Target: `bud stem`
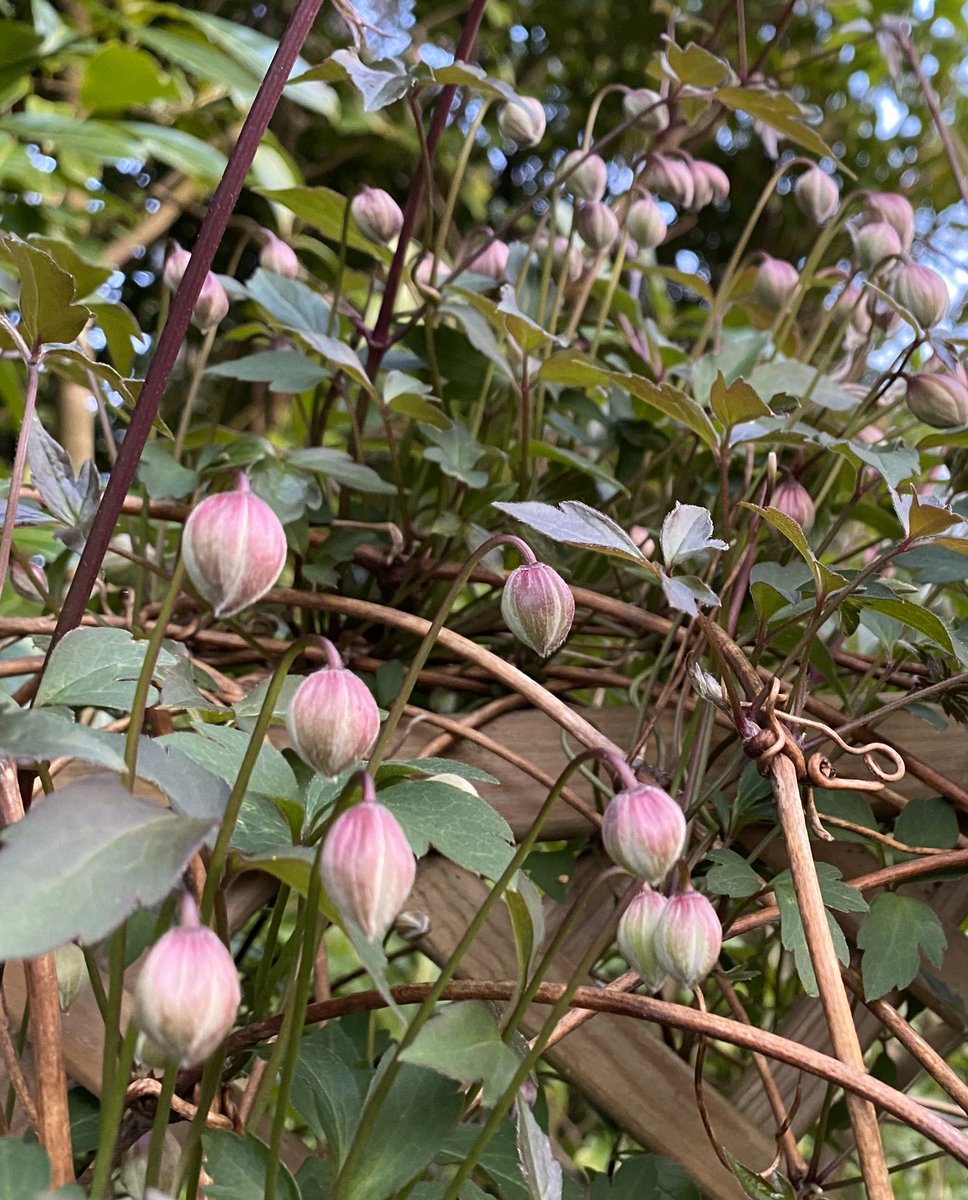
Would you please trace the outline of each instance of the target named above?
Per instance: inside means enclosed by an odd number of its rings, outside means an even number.
[[[160,1093],[157,1098],[155,1114],[152,1126],[145,1172],[144,1188],[146,1195],[148,1189],[157,1187],[160,1175],[165,1134],[167,1129],[178,1071],[177,1065],[171,1064],[165,1068]]]

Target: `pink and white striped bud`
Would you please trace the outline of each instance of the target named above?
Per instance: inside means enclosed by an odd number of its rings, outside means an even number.
[[[640,88],[627,91],[622,100],[623,111],[626,118],[637,117],[636,128],[648,132],[660,132],[669,126],[668,106],[658,92],[648,88]]]
[[[510,101],[504,104],[499,111],[497,121],[500,130],[504,137],[512,141],[522,148],[530,148],[536,146],[543,138],[546,127],[546,117],[543,105],[537,97],[521,96],[515,101]]]
[[[183,248],[179,243],[172,241],[169,246],[165,259],[162,277],[164,285],[172,292],[176,291],[180,284],[184,275],[191,257],[190,252]]]
[[[794,186],[794,196],[799,209],[817,225],[822,226],[835,214],[840,202],[840,190],[833,177],[814,164],[798,177]]]
[[[695,186],[692,171],[684,161],[659,154],[651,157],[643,176],[644,180],[655,194],[681,208],[691,208],[694,200]]]
[[[494,239],[467,263],[467,270],[482,276],[495,280],[504,280],[509,256],[509,248],[507,244],[499,239]]]
[[[562,577],[547,564],[534,562],[523,564],[512,571],[505,582],[502,596],[501,609],[504,620],[514,636],[543,658],[550,656],[562,645],[569,633],[574,619],[575,606],[572,592]]]
[[[330,828],[323,846],[320,865],[323,884],[332,902],[342,917],[357,926],[369,942],[382,940],[406,902],[414,883],[416,866],[414,855],[401,827],[390,811],[373,797],[372,793],[338,817]]]
[[[600,201],[604,195],[607,183],[607,168],[603,159],[596,154],[587,155],[584,150],[576,150],[567,154],[560,165],[559,173],[567,173],[563,183],[565,190],[573,196],[586,201]]]
[[[352,216],[358,228],[365,238],[377,244],[387,244],[400,234],[403,224],[403,213],[396,201],[383,189],[364,186],[351,202],[350,208]]]
[[[589,248],[597,252],[606,252],[614,245],[619,235],[619,226],[616,216],[603,201],[591,201],[582,204],[575,217],[576,228],[582,239]]]
[[[901,267],[893,281],[893,293],[896,300],[911,313],[922,328],[928,330],[941,322],[947,314],[949,305],[949,295],[947,285],[941,275],[929,268],[911,263]]]
[[[300,757],[322,775],[332,778],[367,756],[375,743],[380,727],[379,709],[369,689],[354,673],[344,667],[336,649],[327,639],[323,639],[328,665],[306,676],[293,696],[287,711],[286,724],[290,740]]]
[[[694,184],[694,193],[691,209],[697,211],[711,204],[721,205],[728,199],[730,191],[730,181],[725,172],[717,165],[708,161],[694,160],[689,164]]]
[[[645,249],[657,247],[665,240],[668,230],[655,199],[648,193],[630,205],[626,220],[626,227],[631,237],[639,247]]]
[[[775,490],[771,502],[772,507],[789,517],[807,534],[813,526],[816,514],[814,502],[805,487],[797,480],[790,478],[780,483]]]
[[[152,1194],[158,1196],[173,1192],[176,1185],[181,1156],[181,1145],[172,1132],[166,1130],[162,1144],[160,1168],[158,1178],[159,1189],[145,1189],[151,1132],[144,1133],[122,1156],[119,1175],[121,1185],[130,1200],[149,1200]]]
[[[229,307],[229,299],[227,293],[215,274],[209,270],[206,276],[193,310],[192,321],[202,332],[207,332],[218,326],[228,313]]]
[[[862,269],[868,274],[873,273],[885,260],[898,258],[902,252],[902,242],[894,227],[885,221],[860,226],[854,233],[854,246],[857,259]]]
[[[264,242],[260,250],[259,263],[265,269],[283,277],[292,279],[297,278],[300,272],[300,265],[299,260],[292,247],[268,230],[263,230]]]
[[[182,554],[188,574],[197,591],[212,607],[216,617],[231,617],[257,601],[275,584],[285,565],[287,552],[286,534],[280,521],[268,504],[251,492],[247,478],[239,473],[235,490],[208,496],[195,507],[186,522],[182,543]]]
[[[791,263],[765,255],[759,265],[753,284],[753,296],[757,303],[769,313],[776,314],[785,308],[799,284],[799,275],[796,269]]]
[[[24,599],[35,602],[41,602],[43,598],[40,589],[45,593],[49,594],[50,590],[47,576],[43,566],[43,560],[32,559],[24,566],[17,562],[11,562],[9,570],[9,580],[12,590],[19,596]]]
[[[911,412],[924,423],[939,429],[957,428],[968,424],[968,388],[955,375],[936,373],[924,374],[906,377],[906,401]]]
[[[617,793],[610,801],[603,816],[602,836],[605,849],[613,861],[631,874],[653,885],[660,884],[682,853],[686,835],[686,822],[681,808],[664,790],[651,785],[642,785]]]
[[[230,952],[212,930],[201,925],[194,900],[187,894],[182,897],[180,925],[167,931],[154,945],[146,956],[135,987],[133,1020],[167,1061],[185,1068],[196,1066],[210,1056],[232,1028],[241,997],[238,975]]]
[[[835,307],[836,311],[849,321],[850,327],[860,337],[866,337],[872,329],[873,319],[861,290],[851,285],[847,285],[842,290],[836,300]]]
[[[707,898],[691,888],[669,899],[658,922],[654,937],[655,954],[659,967],[674,978],[683,988],[692,989],[709,974],[718,959],[722,942],[722,926],[714,908]]]
[[[552,245],[552,261],[555,268],[560,271],[564,270],[567,282],[574,283],[581,277],[584,267],[582,256],[580,251],[576,245],[569,245],[568,239],[562,236],[554,237]],[[547,249],[547,239],[540,239],[537,245],[539,252]]]
[[[909,201],[902,195],[891,193],[870,193],[867,198],[867,208],[871,222],[884,222],[893,227],[898,236],[902,252],[906,253],[910,251],[914,239],[915,223],[914,211]]]
[[[660,989],[668,974],[659,964],[655,948],[655,937],[657,926],[668,902],[661,894],[646,885],[632,900],[620,919],[617,931],[617,941],[620,952],[632,969],[638,973],[649,993],[655,993]]]

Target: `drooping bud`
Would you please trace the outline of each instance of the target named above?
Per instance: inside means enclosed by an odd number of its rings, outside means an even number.
[[[947,314],[949,303],[948,288],[942,276],[930,268],[910,263],[900,268],[893,282],[893,292],[896,299],[912,314],[923,329],[930,329],[942,321]]]
[[[643,177],[653,192],[662,198],[682,208],[688,209],[693,205],[695,186],[692,171],[684,161],[659,154],[652,155]]]
[[[873,222],[884,222],[893,227],[899,238],[902,252],[906,253],[910,251],[914,239],[915,225],[914,211],[909,201],[902,195],[891,193],[872,193],[867,196],[867,207]]]
[[[906,377],[906,400],[909,408],[918,419],[933,427],[943,429],[956,428],[968,424],[968,388],[952,374],[929,373]]]
[[[902,242],[893,226],[885,221],[881,221],[861,226],[854,234],[854,246],[857,259],[861,267],[867,274],[871,274],[887,259],[899,257],[902,252]]]
[[[580,278],[583,270],[583,261],[581,253],[576,245],[569,245],[568,239],[562,236],[558,236],[553,239],[552,248],[552,259],[554,267],[559,271],[564,270],[567,282],[574,283]],[[541,238],[537,244],[538,250],[544,252],[547,248],[547,238]]]
[[[450,273],[450,267],[442,260],[437,260],[436,271],[434,267],[435,255],[429,251],[422,255],[413,271],[413,278],[415,283],[422,291],[437,294],[436,290],[441,281]]]
[[[694,183],[694,194],[691,208],[697,211],[711,204],[721,205],[729,198],[730,182],[725,172],[717,165],[708,161],[694,160],[689,165]]]
[[[873,319],[866,302],[860,289],[848,284],[841,291],[835,303],[835,310],[848,320],[853,331],[862,338],[868,335],[873,325]]]
[[[607,169],[604,160],[597,154],[587,155],[584,150],[576,150],[567,154],[560,165],[559,174],[566,174],[563,184],[565,190],[573,196],[586,201],[600,201],[604,195],[607,183]]]
[[[11,587],[16,594],[24,599],[36,602],[42,601],[41,589],[49,595],[50,590],[47,576],[43,566],[43,558],[32,558],[25,567],[17,562],[11,562],[9,570],[9,579]]]
[[[775,490],[770,505],[792,519],[807,534],[814,524],[816,514],[814,502],[805,487],[797,480],[790,478],[780,483]]]
[[[209,270],[206,276],[193,310],[192,321],[201,331],[206,332],[218,326],[227,314],[229,309],[229,299],[227,293],[215,274]]]
[[[546,117],[543,105],[537,97],[521,96],[515,101],[510,101],[504,104],[499,111],[497,120],[499,128],[504,137],[516,143],[519,147],[528,148],[536,146],[544,135],[546,124]]]
[[[626,220],[626,227],[630,235],[640,248],[653,248],[660,245],[665,240],[668,230],[657,203],[650,194],[646,194],[632,204],[629,209]]]
[[[379,709],[369,689],[354,673],[343,666],[341,658],[332,643],[323,638],[328,665],[306,676],[293,696],[287,711],[286,724],[290,739],[299,756],[322,775],[332,778],[367,756],[377,738],[380,725]]]
[[[642,785],[613,795],[604,813],[602,825],[602,836],[605,849],[614,862],[635,876],[650,884],[659,884],[681,855],[686,837],[686,822],[681,808],[665,791],[652,785]]]
[[[172,241],[167,252],[164,264],[162,277],[164,285],[172,292],[176,291],[182,280],[191,257],[190,252],[184,249],[179,243]]]
[[[625,118],[637,117],[636,128],[649,132],[659,132],[667,128],[669,121],[668,106],[658,92],[648,88],[630,89],[625,94],[622,102]]]
[[[756,272],[753,287],[753,294],[755,301],[770,313],[779,313],[788,303],[799,284],[799,275],[795,267],[788,262],[765,254]]]
[[[209,496],[199,503],[186,521],[182,544],[182,553],[188,574],[197,591],[212,607],[216,617],[230,617],[259,600],[276,582],[285,564],[287,552],[286,534],[280,521],[268,504],[251,492],[247,478],[239,473],[235,490]]]
[[[86,963],[83,952],[80,947],[73,943],[69,943],[54,950],[53,954],[57,980],[58,993],[61,1010],[67,1013],[88,977]]]
[[[572,592],[562,577],[547,564],[536,562],[523,564],[512,571],[505,582],[502,596],[501,609],[504,620],[514,636],[543,658],[550,656],[562,645],[569,633],[574,619],[575,606]]]
[[[655,952],[659,967],[674,978],[683,988],[692,989],[712,970],[718,958],[722,942],[722,927],[715,910],[706,897],[690,888],[669,899],[658,921],[654,939]]]
[[[646,885],[632,900],[620,919],[617,931],[617,941],[620,952],[627,962],[639,975],[649,993],[658,992],[668,973],[659,966],[655,949],[655,935],[658,924],[667,903],[666,898]]]
[[[265,240],[261,248],[259,258],[260,265],[265,269],[286,278],[297,278],[300,271],[299,259],[291,247],[268,230],[263,231]]]
[[[835,179],[815,164],[799,176],[794,187],[794,194],[797,205],[803,213],[818,225],[824,225],[837,210],[840,200],[840,191]]]
[[[396,201],[383,189],[364,186],[351,202],[351,214],[360,232],[371,242],[386,245],[400,234],[403,224],[403,213]]]
[[[577,230],[582,239],[589,248],[597,252],[606,252],[613,246],[619,235],[618,221],[611,209],[602,200],[583,203],[576,215],[575,220]]]
[[[172,1132],[166,1130],[162,1144],[160,1168],[158,1178],[159,1192],[152,1188],[146,1192],[145,1186],[151,1135],[151,1131],[142,1135],[122,1156],[120,1170],[120,1184],[131,1200],[148,1200],[150,1192],[158,1195],[173,1191],[176,1185],[181,1156],[181,1145]]]
[[[187,894],[182,897],[181,924],[163,934],[146,956],[135,987],[133,1020],[167,1061],[185,1068],[195,1066],[209,1057],[232,1028],[241,997],[238,975],[230,952],[211,929],[201,926],[194,900]]]
[[[403,831],[393,814],[370,794],[336,819],[326,837],[321,856],[322,881],[329,897],[341,915],[355,924],[369,941],[381,941],[404,905],[413,885],[416,867],[414,855]]]
[[[505,276],[509,254],[509,248],[507,244],[499,239],[492,239],[488,245],[471,259],[467,264],[467,270],[494,280],[503,280]]]

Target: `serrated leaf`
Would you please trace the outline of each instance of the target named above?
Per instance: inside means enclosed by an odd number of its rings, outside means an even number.
[[[152,784],[167,796],[174,811],[182,815],[215,821],[221,821],[231,789],[228,781],[202,766],[175,746],[162,744],[161,739],[142,736],[139,740],[137,767],[138,778]],[[107,735],[116,738],[119,753],[123,752],[124,734]]]
[[[268,384],[272,393],[297,394],[316,386],[330,377],[330,372],[311,359],[295,350],[260,352],[209,367],[206,371],[207,375]]]
[[[720,602],[719,597],[702,580],[695,576],[677,576],[673,577],[663,574],[661,578],[661,584],[667,603],[673,608],[690,617],[697,617],[700,606],[718,606]]]
[[[809,393],[810,403],[835,412],[850,412],[860,403],[858,397],[825,376],[818,377],[816,369],[808,364],[793,360],[779,357],[771,362],[758,364],[751,371],[748,382],[767,403],[776,395],[789,395],[800,401]]]
[[[486,1107],[493,1105],[510,1082],[519,1064],[519,1059],[502,1038],[491,1007],[482,1000],[448,1004],[440,1009],[423,1028],[416,1039],[400,1056],[402,1060],[417,1066],[423,1066],[464,1084],[483,1082],[483,1102]]]
[[[339,1022],[330,1022],[326,1027],[314,1029],[302,1037],[291,1094],[291,1103],[318,1139],[327,1142],[332,1159],[337,1163],[342,1163],[352,1138],[371,1073]]]
[[[846,579],[820,562],[813,553],[800,526],[788,516],[772,506],[766,508],[744,501],[741,506],[756,512],[774,528],[793,544],[810,569],[813,575],[818,592],[825,595],[846,585]]]
[[[423,433],[434,445],[424,450],[424,458],[437,463],[445,474],[462,482],[471,488],[482,488],[488,483],[488,475],[486,471],[474,469],[476,464],[485,452],[484,447],[478,443],[464,426],[458,422],[452,422],[446,430],[430,425],[423,427]]]
[[[110,734],[75,723],[53,713],[36,709],[25,711],[12,711],[0,713],[0,752],[16,759],[31,761],[49,760],[60,757],[73,758],[120,772],[125,769],[124,757]]]
[[[327,447],[311,447],[295,451],[289,455],[288,462],[293,466],[318,473],[345,487],[369,494],[396,494],[395,486],[382,478],[376,471],[362,463],[358,463],[345,451]]]
[[[791,1183],[777,1171],[772,1171],[767,1178],[746,1167],[728,1151],[724,1149],[725,1154],[734,1175],[749,1200],[795,1200],[795,1193]]]
[[[197,472],[177,462],[165,443],[154,441],[144,445],[138,467],[138,477],[151,499],[161,499],[165,498],[180,499],[191,494],[199,485],[199,477]]]
[[[420,758],[405,760],[392,760],[381,765],[376,777],[377,784],[396,775],[414,775],[431,776],[439,774],[453,774],[470,781],[491,784],[498,784],[499,780],[483,769],[460,761],[442,758]]]
[[[66,634],[54,648],[40,682],[35,699],[35,705],[97,706],[110,709],[129,710],[133,701],[135,688],[146,654],[148,642],[135,640],[128,630],[98,627],[75,629]],[[154,674],[155,680],[162,681],[166,671],[176,665],[174,656],[162,648],[159,652]],[[157,703],[158,692],[153,684],[148,703]]]
[[[920,456],[915,448],[899,445],[895,448],[873,445],[867,445],[858,441],[832,443],[831,449],[843,454],[856,465],[860,462],[872,467],[880,474],[889,488],[898,488],[902,482],[918,474],[920,467]]]
[[[670,1159],[658,1154],[637,1154],[623,1160],[610,1180],[606,1175],[595,1175],[590,1191],[591,1200],[701,1200],[698,1186],[682,1166]]]
[[[664,561],[668,569],[683,560],[710,549],[727,550],[729,544],[713,537],[713,520],[708,510],[700,506],[677,503],[664,519],[660,535],[660,541]]]
[[[962,517],[945,506],[933,503],[920,497],[912,488],[904,493],[890,492],[894,509],[906,533],[911,539],[932,537],[963,521]]]
[[[790,871],[786,869],[771,881],[780,914],[781,941],[784,947],[793,954],[798,974],[805,992],[813,997],[818,994],[816,981],[807,946],[799,907]],[[831,864],[818,862],[816,868],[830,933],[838,959],[845,965],[849,962],[849,950],[840,926],[826,909],[831,908],[841,911],[865,912],[868,904],[858,891],[842,881],[841,871]]]
[[[722,87],[715,92],[715,98],[733,111],[741,111],[771,127],[786,138],[816,155],[833,159],[837,157],[818,134],[804,122],[802,111],[792,98],[781,92],[747,88]]]
[[[732,898],[745,898],[756,894],[763,886],[756,873],[747,861],[734,851],[727,848],[720,848],[709,851],[707,858],[715,864],[705,875],[706,890],[715,894],[726,895]]]
[[[27,448],[27,459],[33,481],[46,508],[63,524],[86,532],[96,510],[100,492],[100,483],[93,462],[89,460],[83,465],[76,478],[69,457],[63,447],[46,431],[35,414],[31,424]]]
[[[875,898],[857,932],[857,945],[863,952],[861,967],[865,998],[869,1000],[880,998],[895,988],[907,988],[918,972],[922,954],[937,967],[941,966],[948,939],[935,912],[921,901],[898,893],[884,892]]]
[[[195,732],[179,731],[156,739],[160,745],[175,748],[202,767],[229,783],[234,785],[249,742],[249,735],[244,731],[227,726],[219,726],[196,723],[192,726]],[[297,801],[299,792],[294,773],[282,753],[273,746],[266,744],[261,747],[248,783],[247,792],[272,800],[281,799]]]
[[[268,314],[285,327],[304,335],[325,335],[330,319],[330,307],[320,295],[300,280],[287,278],[259,267],[246,282],[245,290]]]
[[[557,542],[605,553],[653,569],[652,565],[629,535],[609,517],[588,505],[575,501],[564,501],[558,506],[531,501],[525,502],[495,502],[495,507]]]
[[[552,1152],[550,1141],[535,1119],[529,1106],[519,1101],[515,1106],[518,1149],[522,1171],[531,1200],[562,1200],[562,1169]]]
[[[656,384],[640,376],[618,372],[607,372],[607,379],[630,394],[690,429],[709,447],[716,448],[719,440],[711,421],[702,407],[684,392],[667,383]]]
[[[663,53],[671,71],[682,83],[699,88],[712,88],[724,83],[731,75],[729,64],[692,41],[683,49],[670,40],[666,40]]]
[[[935,644],[950,654],[956,654],[956,649],[950,633],[941,619],[925,607],[913,601],[900,598],[890,599],[869,598],[865,596],[858,597],[855,593],[854,601],[861,604],[866,609],[872,609],[924,634]]]
[[[75,279],[54,261],[52,257],[35,246],[12,235],[0,235],[0,248],[15,265],[20,277],[19,305],[23,331],[28,344],[55,343],[69,343],[75,340],[87,324],[90,314],[86,308],[74,303],[75,291]]]
[[[411,780],[380,790],[378,799],[397,817],[417,855],[424,853],[428,844],[432,845],[443,855],[464,868],[492,879],[499,879],[512,855],[513,833],[505,821],[485,800],[448,784],[424,780]]]
[[[894,824],[894,838],[908,845],[944,849],[956,847],[959,835],[959,827],[957,815],[951,805],[940,796],[923,799],[912,799],[899,814]],[[902,859],[914,856],[898,855]]]
[[[720,370],[710,390],[710,404],[714,414],[726,428],[761,417],[768,417],[773,415],[771,410],[751,384],[742,378],[736,378],[728,386]]]

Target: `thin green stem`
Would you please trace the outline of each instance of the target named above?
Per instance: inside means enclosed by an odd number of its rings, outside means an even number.
[[[202,1161],[202,1135],[206,1128],[208,1114],[220,1083],[225,1056],[225,1042],[205,1064],[199,1086],[196,1112],[189,1127],[183,1146],[179,1177],[173,1190],[175,1196],[195,1197],[198,1192]],[[182,1192],[182,1181],[186,1184]]]
[[[145,1189],[158,1187],[164,1142],[168,1124],[177,1076],[177,1067],[169,1064],[164,1071],[161,1090],[158,1097],[150,1138],[145,1177]]]
[[[123,1114],[127,1083],[134,1057],[138,1031],[132,1021],[126,1031],[116,1069],[112,1074],[110,1088],[102,1091],[99,1118],[99,1136],[90,1193],[91,1200],[107,1200],[111,1193],[111,1179],[115,1142]]]
[[[199,387],[219,329],[217,324],[206,332],[195,359],[189,384],[183,403],[172,453],[176,462],[180,462],[181,457]]]

